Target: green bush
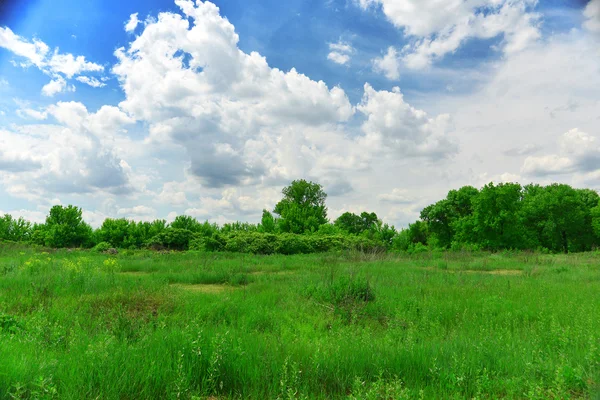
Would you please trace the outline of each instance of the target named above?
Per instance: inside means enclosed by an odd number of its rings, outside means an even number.
[[[94,246],[92,250],[98,252],[103,252],[107,251],[111,248],[112,248],[111,244],[107,242],[101,242]]]
[[[190,246],[190,241],[194,239],[194,233],[186,229],[172,228],[169,227],[157,235],[153,237],[147,242],[147,246],[154,249],[161,249],[163,248],[175,250],[188,250]]]

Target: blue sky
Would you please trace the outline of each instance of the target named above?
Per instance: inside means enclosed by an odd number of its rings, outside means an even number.
[[[454,187],[498,181],[540,182],[559,181],[592,188],[600,186],[600,170],[583,161],[600,159],[599,62],[600,0],[449,0],[442,8],[433,0],[268,0],[193,2],[184,0],[114,1],[33,0],[28,2],[7,1],[0,10],[0,210],[38,220],[56,203],[81,205],[95,225],[105,217],[168,218],[184,213],[220,222],[239,219],[255,221],[263,208],[272,208],[284,183],[300,177],[322,182],[330,194],[328,204],[332,218],[344,211],[374,210],[384,219],[402,227],[417,217],[420,209]],[[133,14],[139,22],[125,29]]]

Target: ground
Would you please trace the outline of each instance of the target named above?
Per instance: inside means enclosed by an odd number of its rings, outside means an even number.
[[[600,381],[600,253],[553,255],[530,253],[443,253],[370,255],[354,253],[297,256],[259,256],[217,253],[160,253],[145,251],[123,251],[113,256],[84,251],[51,251],[4,244],[0,251],[0,398],[120,399],[207,398],[291,399],[310,398],[401,399],[596,398]]]

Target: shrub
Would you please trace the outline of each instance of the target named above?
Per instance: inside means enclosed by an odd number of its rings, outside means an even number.
[[[95,247],[91,250],[98,252],[105,252],[112,248],[111,244],[107,242],[101,242],[94,246]]]
[[[296,254],[302,254],[313,253],[314,251],[310,243],[310,237],[308,236],[293,234],[289,233],[285,233],[277,236],[277,241],[275,245],[275,252],[279,254],[289,255]]]
[[[167,228],[152,238],[147,242],[147,246],[154,249],[159,249],[164,248],[176,250],[188,250],[190,246],[190,241],[194,238],[194,234],[190,231],[186,229],[172,228]]]

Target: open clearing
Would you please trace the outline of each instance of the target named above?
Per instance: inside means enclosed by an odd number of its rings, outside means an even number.
[[[358,253],[293,256],[253,256],[236,254],[125,252],[112,256],[89,252],[59,251],[49,254],[26,248],[0,248],[0,399],[24,398],[181,399],[209,398],[290,399],[397,399],[596,398],[600,375],[600,254],[592,253],[572,255],[544,255],[532,253],[425,253],[418,255],[367,255]]]

